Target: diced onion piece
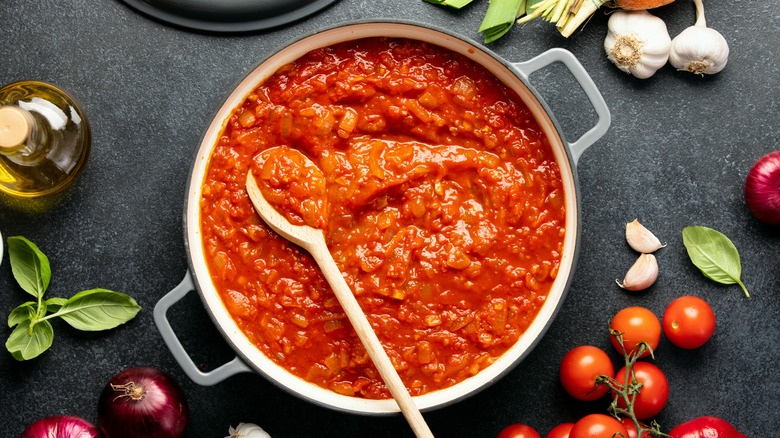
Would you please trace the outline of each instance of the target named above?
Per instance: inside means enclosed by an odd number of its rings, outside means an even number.
[[[394,289],[391,295],[392,298],[398,300],[402,300],[405,298],[406,294],[401,290],[396,289],[395,291]]]
[[[325,366],[332,372],[337,372],[341,369],[339,357],[336,353],[332,353],[332,354],[325,358],[324,361]]]
[[[293,323],[302,328],[304,328],[308,327],[309,323],[309,321],[303,315],[296,313],[292,315],[291,320]]]
[[[449,256],[446,263],[451,268],[460,270],[467,268],[471,264],[471,260],[459,249],[455,249]]]
[[[323,328],[324,332],[326,333],[330,333],[339,329],[343,327],[341,320],[329,320],[324,323]]]
[[[469,324],[475,318],[471,315],[465,315],[455,319],[450,325],[449,330],[453,332],[459,330]]]
[[[421,341],[417,343],[417,347],[418,361],[421,364],[427,364],[432,361],[434,356],[432,346],[429,342],[425,341]]]
[[[253,126],[253,125],[255,121],[255,117],[252,111],[245,111],[239,116],[238,121],[239,123],[242,127],[247,128]]]
[[[438,315],[427,315],[424,317],[424,321],[427,326],[431,327],[440,325],[442,322],[441,317]]]
[[[337,132],[339,137],[343,138],[347,138],[351,135],[355,128],[357,124],[358,120],[358,115],[356,111],[352,109],[347,109],[339,123]]]

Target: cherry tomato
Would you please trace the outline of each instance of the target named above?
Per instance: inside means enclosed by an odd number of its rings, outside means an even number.
[[[631,419],[626,417],[622,417],[621,421],[628,433],[628,438],[637,438],[638,436],[636,427]],[[650,436],[649,432],[644,432],[641,438],[649,438]],[[643,423],[639,422],[642,427],[647,427]]]
[[[576,422],[569,434],[569,438],[611,438],[617,433],[621,433],[623,437],[628,437],[628,432],[621,422],[610,416],[603,414],[590,414]]]
[[[625,349],[629,354],[637,348],[638,343],[644,341],[655,351],[659,343],[661,335],[661,325],[657,317],[648,309],[641,307],[628,307],[617,313],[610,324],[610,328],[623,333],[623,341]],[[622,353],[622,349],[614,336],[611,336],[612,343],[616,350]],[[639,357],[644,357],[649,355],[650,351],[646,351]]]
[[[559,374],[561,382],[565,390],[576,399],[587,401],[594,400],[602,397],[608,390],[607,386],[595,384],[595,380],[599,375],[614,376],[614,367],[608,355],[602,349],[587,345],[574,348],[564,356],[560,365]]]
[[[513,424],[503,429],[497,436],[497,438],[540,438],[540,436],[534,429],[529,426],[522,424]]]
[[[686,349],[698,348],[708,341],[714,333],[716,323],[714,313],[710,306],[701,298],[690,296],[683,296],[671,302],[663,314],[663,327],[665,335],[674,345]]]
[[[667,401],[669,393],[669,384],[663,372],[656,366],[650,363],[641,361],[637,361],[633,367],[636,381],[643,384],[634,402],[634,414],[639,419],[646,419],[657,415],[663,408]],[[626,374],[626,368],[624,367],[615,375],[615,380],[621,385],[625,382]],[[625,409],[626,405],[621,396],[618,400],[618,407]]]
[[[574,423],[564,423],[559,425],[554,428],[547,434],[546,438],[569,438],[570,432],[574,425]]]

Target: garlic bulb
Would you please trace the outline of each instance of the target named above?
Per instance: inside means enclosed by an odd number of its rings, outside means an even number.
[[[626,240],[630,247],[636,251],[642,253],[651,253],[665,246],[655,235],[635,219],[633,222],[626,224]]]
[[[234,429],[231,425],[229,428],[229,434],[230,434],[227,438],[271,438],[270,435],[261,428],[255,424],[249,423],[241,423]]]
[[[664,21],[644,10],[632,11],[619,11],[612,13],[608,21],[608,33],[604,42],[604,48],[608,58],[620,69],[642,79],[650,77],[668,61],[671,40]]]
[[[634,264],[626,274],[622,284],[617,279],[616,282],[621,288],[632,291],[636,291],[643,290],[651,286],[657,278],[658,274],[658,266],[656,258],[651,254],[641,254]]]
[[[670,64],[679,70],[701,75],[719,73],[726,65],[729,54],[728,44],[724,37],[716,30],[706,27],[706,21],[704,15],[702,0],[694,0],[697,11],[697,19],[695,25],[684,30],[672,40],[669,60]]]

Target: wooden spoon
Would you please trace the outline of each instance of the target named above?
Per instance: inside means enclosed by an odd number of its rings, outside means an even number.
[[[433,437],[432,433],[397,373],[353,294],[334,261],[327,247],[323,231],[306,225],[293,225],[265,199],[250,170],[247,176],[246,189],[253,204],[260,217],[275,231],[281,236],[303,248],[311,254],[321,270],[365,348],[407,421],[417,437]]]

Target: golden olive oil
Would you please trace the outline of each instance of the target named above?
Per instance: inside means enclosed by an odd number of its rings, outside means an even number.
[[[60,192],[72,183],[83,169],[89,155],[91,144],[91,135],[88,122],[79,106],[64,92],[49,84],[33,81],[14,82],[0,89],[0,191],[12,196],[24,198],[35,198],[54,194]]]

